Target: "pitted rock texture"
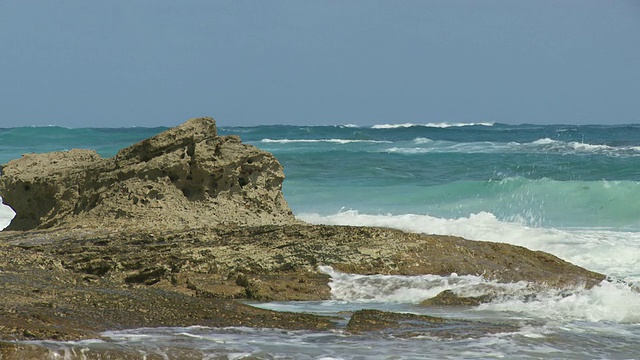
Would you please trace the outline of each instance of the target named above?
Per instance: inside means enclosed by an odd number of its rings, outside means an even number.
[[[63,226],[67,227],[86,226],[90,227],[115,226],[134,223],[139,226],[161,229],[187,228],[197,226],[214,226],[223,224],[259,225],[292,223],[296,221],[281,192],[284,175],[282,166],[271,154],[241,142],[238,136],[217,136],[215,120],[208,118],[197,118],[121,150],[114,157],[105,159],[92,150],[74,150],[42,154],[28,154],[3,166],[0,178],[0,195],[5,203],[15,210],[16,216],[6,230],[27,230]]]

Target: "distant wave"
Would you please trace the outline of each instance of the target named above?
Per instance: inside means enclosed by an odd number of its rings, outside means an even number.
[[[380,124],[371,126],[374,129],[394,129],[399,128],[420,127],[443,128],[455,127],[476,126],[494,126],[494,122],[465,123],[449,123],[441,122],[443,123],[438,123],[416,124],[412,123],[392,124]]]
[[[357,143],[391,143],[391,141],[373,140],[349,139],[270,139],[266,138],[261,140],[262,143],[280,143],[284,144],[293,143],[336,143],[340,144]]]
[[[414,139],[409,146],[396,146],[385,150],[385,152],[392,153],[410,154],[433,153],[546,153],[568,155],[603,155],[615,157],[622,156],[640,156],[640,146],[621,146],[617,147],[604,144],[591,144],[573,141],[568,142],[546,138],[542,138],[528,143],[510,142],[492,142],[488,141],[480,142],[457,142],[441,140],[436,140],[420,137]]]

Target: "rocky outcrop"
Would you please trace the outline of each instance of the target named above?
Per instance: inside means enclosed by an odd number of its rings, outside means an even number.
[[[0,180],[0,197],[18,213],[7,230],[0,233],[0,339],[79,339],[97,336],[104,330],[144,327],[201,325],[210,326],[244,326],[323,330],[339,327],[334,319],[310,315],[278,313],[236,303],[235,299],[268,300],[320,300],[331,298],[330,276],[318,270],[323,265],[345,273],[404,275],[438,274],[480,275],[501,282],[525,281],[540,287],[569,288],[593,286],[605,277],[568,263],[552,255],[506,244],[466,240],[458,237],[415,234],[383,228],[309,225],[295,220],[281,193],[283,169],[272,155],[240,142],[236,136],[218,137],[213,118],[195,119],[120,151],[115,157],[104,159],[93,151],[81,150],[24,156],[5,165]],[[450,320],[442,329],[439,320],[375,312],[356,313],[347,331],[378,331],[377,324],[409,334],[429,328],[427,333],[448,336],[451,325],[463,329],[462,333],[501,331],[501,328]],[[436,299],[440,305],[473,305],[491,298],[461,299],[456,294],[444,293]],[[0,344],[0,357],[13,349]]]
[[[233,299],[272,300],[316,300],[331,299],[330,276],[319,272],[319,264],[352,273],[406,275],[429,274],[479,274],[505,282],[526,281],[546,286],[564,288],[595,285],[605,277],[563,261],[551,255],[509,245],[471,241],[453,237],[412,234],[391,229],[295,224],[251,227],[221,226],[167,232],[147,229],[97,229],[83,228],[1,232],[0,240],[0,339],[37,338],[75,339],[96,336],[101,331],[117,328],[200,325],[217,326],[251,326],[302,329],[326,329],[332,327],[331,319],[274,313],[236,304]],[[470,303],[439,301],[439,305],[475,305]]]
[[[159,229],[182,228],[223,224],[257,225],[291,223],[295,220],[281,192],[284,175],[282,166],[271,154],[242,143],[237,136],[217,136],[215,121],[209,117],[190,120],[179,126],[119,151],[115,157],[105,159],[92,150],[75,150],[42,154],[28,154],[5,165],[0,178],[0,195],[5,203],[13,208],[17,214],[6,230],[25,230],[64,226],[69,227],[83,226],[96,227],[130,224]]]

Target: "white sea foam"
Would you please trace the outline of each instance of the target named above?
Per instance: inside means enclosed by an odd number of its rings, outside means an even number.
[[[399,128],[420,127],[443,128],[455,127],[476,126],[492,126],[496,123],[490,122],[468,123],[451,123],[441,122],[439,123],[434,123],[418,124],[412,123],[390,124],[380,124],[371,126],[374,129],[394,129]]]
[[[375,129],[390,129],[403,128],[407,128],[415,126],[419,126],[418,125],[411,123],[404,123],[400,124],[385,124],[373,125],[372,128]]]
[[[558,320],[580,319],[594,322],[603,321],[610,321],[619,323],[640,324],[640,293],[634,291],[626,284],[603,281],[602,283],[588,290],[577,291],[567,297],[557,293],[549,292],[545,294],[540,294],[532,301],[525,301],[515,298],[481,305],[477,310],[508,311],[522,313],[532,316]]]
[[[419,154],[422,153],[546,153],[568,155],[603,155],[615,157],[634,156],[640,156],[640,146],[621,146],[617,147],[603,144],[591,144],[579,142],[568,142],[546,138],[542,138],[528,143],[510,142],[492,142],[488,141],[480,142],[458,142],[439,140],[434,140],[427,138],[420,137],[414,139],[409,147],[396,146],[382,151],[390,153]]]
[[[495,299],[489,303],[480,305],[477,310],[517,312],[529,317],[561,320],[611,321],[621,323],[640,324],[640,293],[633,290],[628,284],[604,281],[591,289],[578,288],[572,289],[548,289],[542,290],[537,286],[522,281],[508,284],[487,280],[480,276],[465,275],[461,276],[454,274],[447,276],[428,275],[412,276],[380,275],[361,275],[341,273],[327,266],[321,266],[318,270],[331,276],[330,285],[334,299],[343,301],[387,303],[391,302],[406,303],[417,303],[435,296],[445,290],[450,290],[461,296],[470,296],[493,295]]]
[[[1,230],[7,227],[15,215],[15,213],[11,207],[7,206],[2,203],[2,199],[0,196],[0,230]]]
[[[320,224],[388,227],[410,232],[459,236],[472,240],[503,242],[526,247],[530,249],[546,251],[575,264],[640,286],[640,232],[630,232],[596,229],[560,229],[531,227],[519,222],[510,222],[500,221],[492,213],[482,212],[465,217],[450,219],[439,218],[426,215],[409,214],[399,215],[378,215],[362,214],[352,210],[326,216],[315,214],[300,214],[298,218],[311,223]]]
[[[421,138],[416,138],[412,141],[416,144],[426,144],[433,143],[434,141],[434,140],[427,138],[419,137]]]
[[[148,328],[106,332],[100,335],[106,341],[93,343],[40,341],[20,342],[36,344],[50,348],[49,358],[98,358],[109,353],[127,350],[142,359],[193,357],[193,350],[201,351],[203,359],[285,358],[290,359],[349,359],[425,359],[476,358],[487,359],[502,358],[513,359],[569,358],[573,359],[596,358],[637,359],[637,346],[640,336],[637,326],[606,322],[594,323],[576,322],[557,325],[525,325],[519,331],[460,338],[446,338],[424,335],[411,338],[400,338],[379,333],[350,335],[341,331],[289,331],[277,329],[221,328],[194,327],[180,328]],[[468,310],[462,316],[467,317],[471,314]]]
[[[541,145],[543,149],[550,151],[554,151],[566,154],[574,153],[595,154],[601,154],[614,156],[621,155],[640,155],[640,146],[623,146],[617,147],[604,144],[592,144],[581,142],[571,141],[573,142],[566,142],[558,140],[554,140],[549,138],[543,138],[532,142],[531,145]]]
[[[352,139],[272,139],[266,138],[261,140],[262,143],[279,143],[283,144],[294,143],[335,143],[339,144],[358,143],[391,143],[391,141],[374,140]]]
[[[448,276],[430,275],[410,276],[388,275],[362,275],[341,273],[328,266],[320,266],[319,271],[331,276],[330,285],[333,299],[342,301],[388,303],[392,302],[401,303],[419,303],[424,300],[431,298],[446,290],[450,290],[461,296],[477,296],[489,294],[513,294],[520,293],[528,288],[528,283],[522,282],[507,284],[487,280],[480,276],[468,275],[460,276],[454,273]]]

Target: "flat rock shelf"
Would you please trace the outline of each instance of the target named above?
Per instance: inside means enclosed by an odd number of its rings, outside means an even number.
[[[402,331],[402,336],[431,332],[456,336],[454,328],[469,334],[501,331],[512,326],[371,311],[351,313],[349,325],[334,317],[271,311],[246,305],[238,300],[269,301],[331,299],[330,276],[320,270],[324,265],[351,274],[424,275],[478,275],[503,283],[526,281],[531,295],[546,288],[565,289],[590,287],[602,281],[606,276],[580,268],[547,253],[501,243],[465,240],[457,237],[408,233],[386,228],[310,225],[295,219],[281,191],[284,174],[281,164],[271,154],[242,143],[237,136],[218,137],[213,118],[194,119],[120,151],[115,157],[104,159],[91,150],[26,155],[5,165],[0,180],[0,197],[18,213],[0,237],[0,336],[0,359],[39,357],[44,350],[34,344],[10,341],[43,339],[68,340],[99,338],[101,332],[146,327],[176,327],[196,325],[219,327],[235,326],[320,331],[337,329],[356,334],[365,331]],[[425,306],[467,306],[490,301],[490,297],[463,298],[444,292]]]

